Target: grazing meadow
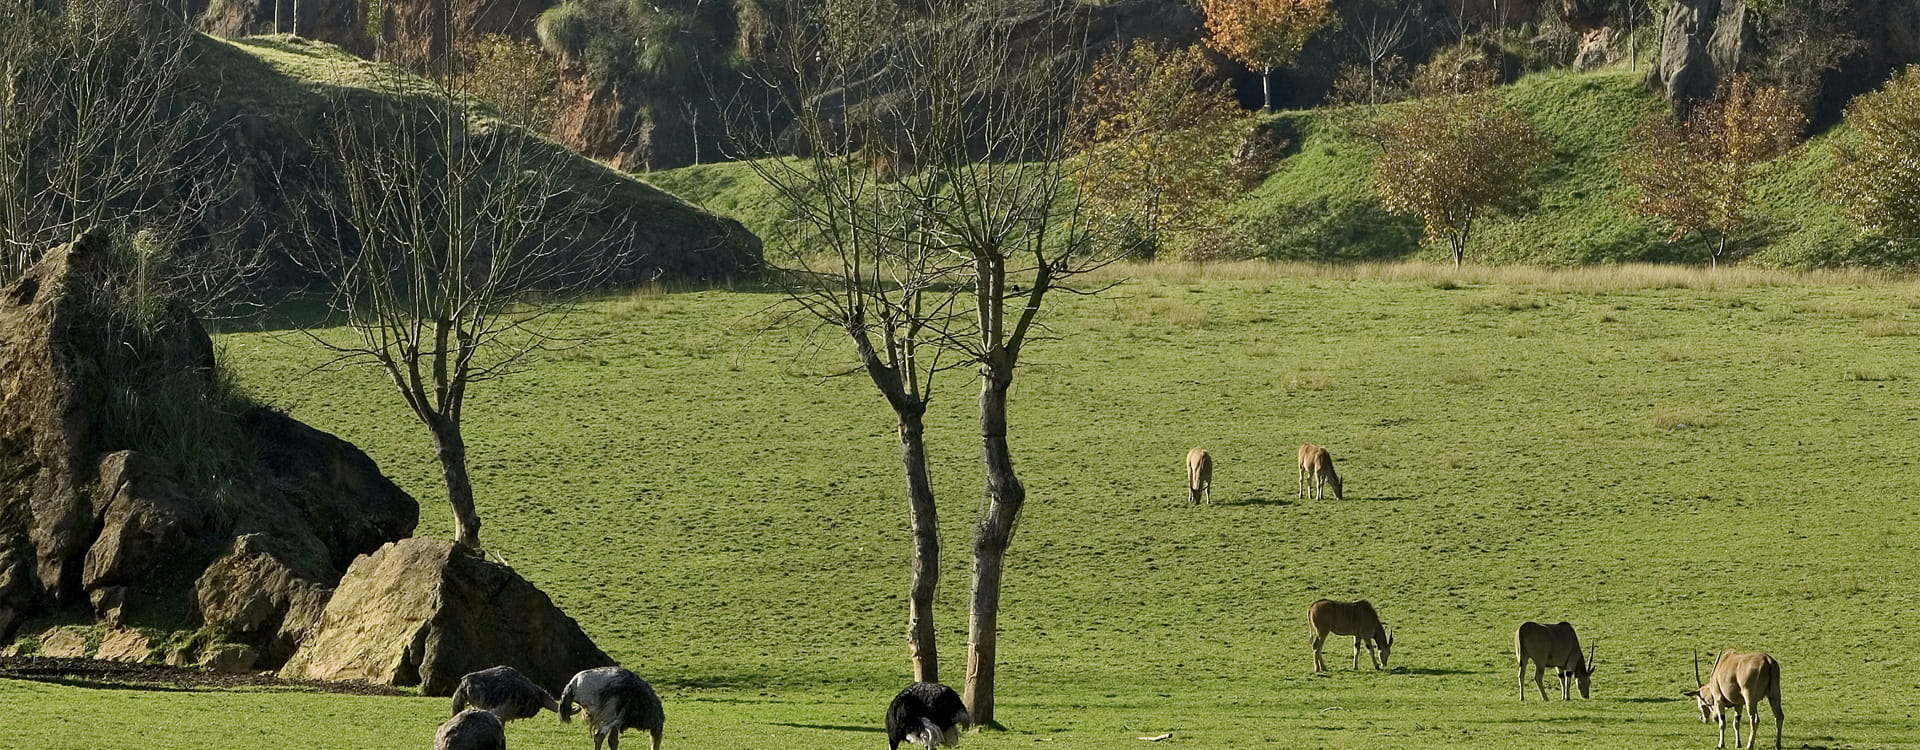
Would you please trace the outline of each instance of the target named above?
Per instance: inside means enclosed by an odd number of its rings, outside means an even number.
[[[1708,748],[1715,732],[1679,693],[1693,686],[1693,653],[1765,649],[1782,662],[1787,748],[1920,747],[1920,630],[1913,627],[1920,558],[1920,286],[1899,278],[1638,267],[1565,270],[1247,264],[1113,267],[1105,294],[1059,297],[1013,391],[1013,444],[1030,499],[1008,559],[999,689],[1002,730],[968,736],[965,748],[1150,748],[1134,738],[1173,733],[1166,745],[1195,748]],[[562,322],[566,345],[473,393],[466,419],[486,546],[552,595],[608,653],[655,684],[667,704],[667,749],[879,748],[885,702],[910,679],[903,633],[909,537],[890,411],[852,364],[840,332],[785,318],[781,295],[765,289],[643,289],[590,302]],[[112,689],[0,680],[0,746],[41,748],[423,748],[446,710],[443,698]],[[271,323],[219,334],[224,359],[253,395],[361,446],[423,503],[421,534],[447,536],[451,527],[426,435],[371,370],[337,369],[302,333]],[[937,381],[929,431],[945,546],[939,616],[943,681],[962,682],[969,534],[980,496],[972,378],[956,371]],[[1518,698],[1512,637],[1520,622],[1569,620],[1599,653],[1591,700]],[[1312,675],[1305,610],[1317,597],[1370,599],[1398,636],[1389,670],[1351,669],[1351,639],[1329,639],[1329,674]],[[1297,499],[1293,455],[1302,441],[1327,446],[1346,482],[1345,501]],[[507,727],[513,748],[587,748],[587,730],[542,717]],[[1200,444],[1217,460],[1212,505],[1186,504],[1183,456]]]

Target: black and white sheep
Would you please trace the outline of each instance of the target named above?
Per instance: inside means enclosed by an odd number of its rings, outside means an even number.
[[[915,682],[904,689],[893,699],[886,713],[886,727],[890,748],[896,750],[903,741],[924,746],[928,750],[932,750],[937,745],[957,746],[965,727],[971,724],[971,717],[961,697],[952,689],[942,684],[929,682]]]
[[[475,709],[469,709],[458,713],[440,726],[435,736],[435,750],[505,750],[504,728],[502,720],[491,712]]]
[[[462,677],[452,694],[451,711],[457,714],[468,706],[491,712],[503,721],[533,717],[543,708],[557,713],[560,707],[550,693],[511,667],[498,666],[489,669],[472,672]]]
[[[664,726],[664,711],[661,701],[649,684],[628,670],[618,667],[602,667],[579,672],[569,682],[560,696],[558,714],[562,723],[570,722],[575,702],[584,710],[592,729],[596,750],[600,750],[603,740],[611,750],[618,750],[620,732],[629,728],[644,730],[650,734],[653,750],[659,750]]]

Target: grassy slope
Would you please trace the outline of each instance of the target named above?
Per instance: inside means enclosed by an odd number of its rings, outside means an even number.
[[[1255,270],[1238,279],[1146,278],[1098,299],[1068,299],[1015,390],[1016,453],[1033,497],[1009,563],[1001,712],[1013,731],[968,740],[970,747],[1114,748],[1171,729],[1186,747],[1616,747],[1704,747],[1711,733],[1676,696],[1690,679],[1690,648],[1768,649],[1784,662],[1789,747],[1890,748],[1919,744],[1910,582],[1920,575],[1920,512],[1912,505],[1920,296],[1906,283],[1612,289],[1568,286],[1276,275]],[[669,744],[683,748],[874,748],[880,708],[906,677],[902,627],[906,533],[890,425],[867,383],[825,376],[844,365],[838,339],[800,329],[757,330],[773,294],[703,291],[606,301],[572,320],[590,342],[477,392],[469,417],[472,456],[489,545],[552,594],[612,654],[658,683],[669,702]],[[422,747],[443,710],[441,700],[126,692],[0,682],[14,717],[41,717],[0,744],[41,748]],[[400,483],[428,501],[421,533],[449,532],[423,435],[369,372],[310,370],[324,358],[294,334],[237,333],[220,338],[245,380],[304,419],[364,446]],[[930,421],[948,551],[940,607],[946,676],[957,683],[964,657],[965,536],[978,492],[968,382],[945,380]],[[1514,702],[1511,631],[1523,619],[1572,620],[1600,647],[1595,699],[1567,705]],[[1303,608],[1316,596],[1372,598],[1401,635],[1392,670],[1309,676]],[[1294,500],[1292,447],[1306,440],[1329,445],[1349,481],[1347,501]],[[1216,506],[1184,505],[1180,456],[1198,442],[1219,459]],[[585,731],[539,721],[510,727],[515,748],[580,747]],[[128,734],[126,716],[156,717]]]
[[[232,39],[203,36],[198,81],[213,97],[208,105],[217,122],[235,118],[258,121],[259,131],[238,146],[283,158],[289,153],[304,153],[315,134],[325,110],[342,102],[365,104],[378,97],[430,95],[426,82],[388,65],[366,61],[329,44],[286,35],[273,35]],[[636,177],[572,153],[557,144],[547,146],[575,193],[605,197],[608,207],[601,213],[634,217],[639,226],[633,233],[663,238],[643,246],[681,251],[680,245],[702,246],[703,238],[727,231],[714,215]],[[488,117],[481,122],[483,132],[505,124]],[[286,176],[297,184],[301,175]]]
[[[1641,111],[1654,101],[1634,71],[1610,70],[1594,73],[1546,73],[1530,76],[1505,90],[1508,100],[1534,120],[1554,143],[1554,159],[1524,200],[1524,210],[1485,218],[1476,227],[1469,254],[1485,262],[1560,265],[1633,262],[1706,262],[1706,248],[1691,236],[1669,244],[1663,229],[1626,211],[1629,193],[1616,166]],[[1372,178],[1373,146],[1332,126],[1327,112],[1307,111],[1276,114],[1267,123],[1299,146],[1280,171],[1223,210],[1227,222],[1253,251],[1275,259],[1322,261],[1390,260],[1411,257],[1443,259],[1445,246],[1422,249],[1418,221],[1386,213],[1378,204]],[[1822,134],[1783,159],[1757,187],[1755,230],[1745,250],[1752,264],[1777,267],[1912,266],[1916,258],[1887,252],[1860,239],[1835,208],[1823,201],[1820,182],[1830,158],[1828,144],[1835,134]],[[764,237],[780,217],[751,171],[737,164],[715,164],[656,173],[648,178],[717,212],[737,217]]]

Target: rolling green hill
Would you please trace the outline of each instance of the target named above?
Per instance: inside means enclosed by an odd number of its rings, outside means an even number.
[[[317,167],[312,144],[326,117],[339,110],[370,114],[389,110],[395,100],[425,101],[430,89],[424,81],[393,66],[362,60],[332,45],[285,35],[230,39],[201,36],[191,77],[191,90],[206,109],[220,144],[239,157],[238,175],[249,183],[235,192],[229,214],[252,215],[258,237],[271,244],[288,225],[289,206],[311,182],[325,179],[326,170]],[[599,206],[573,229],[581,246],[596,248],[620,268],[610,275],[617,280],[645,279],[661,275],[673,278],[716,279],[740,274],[758,267],[760,242],[732,219],[708,212],[629,174],[615,170],[546,141],[538,141],[532,160],[561,171],[568,196],[591,196]],[[474,131],[484,137],[512,126],[482,110]]]
[[[1713,739],[1678,692],[1691,686],[1691,653],[1731,647],[1768,650],[1783,662],[1788,748],[1898,748],[1920,744],[1912,581],[1920,580],[1920,506],[1914,505],[1920,298],[1907,280],[1639,270],[1532,273],[1473,269],[1461,276],[1415,267],[1292,270],[1246,264],[1121,269],[1140,277],[1098,298],[1065,298],[1014,391],[1014,449],[1032,498],[1008,560],[1000,712],[1010,730],[967,739],[968,748],[1112,749],[1169,731],[1187,748],[1706,748]],[[655,682],[668,704],[668,748],[874,748],[884,702],[907,680],[903,603],[908,542],[891,420],[868,383],[844,376],[845,348],[832,331],[763,327],[780,296],[749,291],[648,292],[592,304],[569,323],[585,345],[548,354],[528,372],[477,391],[467,413],[477,492],[491,549],[553,595],[610,654]],[[446,713],[443,699],[107,690],[0,680],[10,715],[0,746],[44,748],[420,748]],[[295,332],[223,333],[224,354],[253,392],[363,447],[424,504],[421,533],[444,536],[450,529],[425,436],[371,371],[314,369],[327,359]],[[940,383],[929,425],[946,544],[939,614],[945,679],[962,679],[968,529],[980,494],[969,381],[958,374]],[[1599,652],[1592,700],[1517,702],[1512,630],[1527,620],[1572,621]],[[1319,597],[1370,598],[1399,635],[1389,672],[1348,670],[1350,642],[1329,644],[1330,675],[1311,676],[1304,608]],[[1309,440],[1329,447],[1346,479],[1346,501],[1295,498],[1293,448]],[[583,748],[586,730],[541,718],[507,728],[516,748]],[[1181,457],[1198,443],[1217,457],[1215,505],[1186,505]]]
[[[1616,69],[1592,73],[1549,72],[1533,74],[1504,89],[1508,101],[1529,115],[1553,142],[1554,155],[1517,212],[1493,215],[1477,223],[1468,254],[1479,262],[1559,266],[1635,262],[1706,263],[1707,249],[1694,237],[1669,242],[1664,230],[1625,210],[1630,197],[1617,166],[1638,117],[1657,99],[1642,86],[1640,72]],[[1421,249],[1418,221],[1385,212],[1376,198],[1372,174],[1373,145],[1337,127],[1338,116],[1323,110],[1276,113],[1264,125],[1292,142],[1293,150],[1274,175],[1226,207],[1220,220],[1245,253],[1281,260],[1351,262],[1446,257],[1445,247]],[[1823,200],[1822,176],[1831,158],[1829,141],[1844,136],[1843,129],[1818,135],[1774,164],[1756,191],[1754,229],[1739,246],[1747,264],[1783,268],[1852,267],[1910,267],[1919,259],[1860,238],[1834,207]],[[766,238],[780,217],[751,171],[738,164],[711,164],[655,173],[648,178],[719,213],[735,216]]]

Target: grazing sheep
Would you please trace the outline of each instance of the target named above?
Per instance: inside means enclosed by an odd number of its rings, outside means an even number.
[[[534,717],[542,708],[557,712],[560,706],[548,692],[511,667],[498,666],[490,669],[473,672],[463,676],[452,695],[451,710],[456,714],[468,706],[491,712],[503,721]]]
[[[584,710],[591,725],[596,750],[600,750],[603,741],[613,750],[618,750],[620,732],[628,728],[645,730],[650,734],[652,750],[660,750],[664,724],[664,711],[660,699],[648,683],[622,667],[602,667],[579,672],[569,681],[560,698],[558,712],[561,723],[570,723],[575,702]]]
[[[945,685],[929,682],[915,682],[904,689],[892,700],[886,715],[886,727],[890,748],[896,750],[903,741],[921,745],[928,750],[932,750],[937,745],[955,746],[959,743],[963,729],[971,723],[971,718],[963,701],[955,691]]]
[[[502,720],[492,712],[476,709],[470,709],[458,713],[440,726],[435,736],[435,750],[505,750],[504,730]]]
[[[1203,490],[1207,499],[1210,503],[1210,491],[1213,469],[1213,461],[1208,452],[1198,446],[1187,453],[1188,483],[1190,504],[1200,504]]]
[[[1342,479],[1335,470],[1330,454],[1325,448],[1310,444],[1303,444],[1299,450],[1298,456],[1299,470],[1298,475],[1299,497],[1305,498],[1310,476],[1315,490],[1315,500],[1323,500],[1326,486],[1330,484],[1337,499],[1344,499]]]

